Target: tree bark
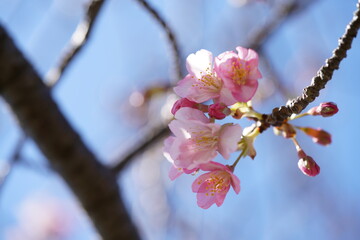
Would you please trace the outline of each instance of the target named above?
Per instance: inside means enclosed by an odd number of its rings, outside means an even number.
[[[32,66],[24,57],[15,45],[4,28],[0,24],[0,93],[10,106],[17,117],[22,128],[35,142],[54,168],[63,178],[75,194],[104,240],[139,239],[137,231],[131,220],[121,199],[116,177],[105,166],[101,164],[90,150],[84,144],[80,137],[69,124],[54,101],[49,90]]]

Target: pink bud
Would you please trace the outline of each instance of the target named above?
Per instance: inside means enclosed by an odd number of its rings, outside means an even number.
[[[320,115],[324,117],[329,117],[334,115],[338,112],[338,108],[336,104],[332,102],[324,102],[326,103],[321,103],[319,106],[311,108],[308,112],[308,114],[313,115]]]
[[[317,164],[313,159],[312,157],[308,156],[305,157],[300,159],[299,158],[298,166],[301,171],[306,175],[311,176],[315,176],[319,174],[320,172],[320,168]]]
[[[330,144],[332,142],[331,135],[327,132],[321,129],[306,128],[302,128],[303,131],[308,135],[312,137],[312,139],[314,142],[325,146]]]
[[[209,116],[216,119],[223,119],[228,115],[232,112],[231,111],[225,104],[221,103],[217,103],[210,105],[208,110],[209,112]]]
[[[188,107],[197,109],[197,107],[198,103],[192,101],[187,99],[188,98],[182,98],[178,100],[174,103],[174,104],[171,110],[171,112],[174,116],[175,114],[180,108],[184,107]]]

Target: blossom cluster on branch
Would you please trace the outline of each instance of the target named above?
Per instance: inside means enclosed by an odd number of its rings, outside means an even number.
[[[174,136],[169,136],[164,142],[164,155],[172,164],[169,174],[171,181],[183,174],[196,174],[200,171],[207,172],[197,177],[192,186],[192,191],[197,193],[197,202],[200,207],[206,209],[215,203],[217,206],[221,206],[231,186],[236,193],[240,193],[240,181],[233,173],[236,166],[241,158],[248,156],[254,159],[256,155],[254,144],[255,139],[262,131],[261,124],[265,115],[254,110],[250,102],[258,87],[258,81],[262,76],[258,68],[258,55],[254,50],[241,47],[236,47],[237,52],[227,51],[214,58],[211,52],[203,49],[187,57],[186,66],[189,74],[178,83],[174,90],[181,98],[175,102],[171,111],[175,119],[168,125]],[[314,160],[303,151],[296,139],[296,130],[300,130],[312,137],[313,141],[322,145],[328,145],[331,141],[331,135],[323,130],[296,126],[288,123],[292,120],[308,115],[320,115],[326,117],[334,115],[338,110],[336,104],[329,102],[313,108],[306,113],[292,116],[284,121],[280,126],[274,127],[274,133],[293,140],[299,157],[298,166],[303,173],[310,176],[318,175],[320,169]],[[221,125],[214,121],[223,119],[228,116],[236,119],[247,118],[254,121],[252,125],[243,129],[239,124],[231,123]],[[238,158],[230,165],[224,165],[213,160],[219,153],[224,159],[229,159],[231,152],[240,151]]]

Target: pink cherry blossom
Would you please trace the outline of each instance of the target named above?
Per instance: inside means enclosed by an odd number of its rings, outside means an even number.
[[[213,60],[212,53],[203,49],[198,51],[194,54],[190,54],[187,58],[186,66],[189,73],[184,79],[182,79],[174,89],[175,93],[181,97],[186,98],[197,103],[201,103],[206,101],[212,99],[217,102],[222,102],[228,105],[235,104],[236,100],[228,89],[223,88],[223,82],[216,74],[213,70]]]
[[[208,171],[210,172],[201,175],[193,182],[192,187],[192,191],[197,193],[197,202],[198,206],[204,209],[208,209],[214,203],[218,206],[222,205],[231,185],[237,194],[240,192],[240,180],[232,173],[232,169],[230,167],[214,162],[209,162],[208,164],[204,164],[200,165],[200,169],[204,171]]]
[[[258,69],[258,57],[257,53],[253,50],[240,47],[237,47],[238,54],[232,51],[228,51],[221,54],[215,59],[215,70],[218,76],[223,80],[225,87],[230,90],[234,98],[238,101],[242,102],[246,102],[250,100],[254,95],[257,89],[258,85],[258,79],[262,77],[262,76]]]
[[[224,158],[228,159],[231,153],[237,150],[237,144],[241,137],[242,130],[239,125],[231,124],[226,124],[222,126],[211,122],[200,110],[185,107],[178,110],[175,115],[175,119],[169,124],[169,128],[175,136],[171,136],[166,139],[164,143],[164,156],[178,168],[192,170],[201,164],[210,162],[216,156],[218,151]]]

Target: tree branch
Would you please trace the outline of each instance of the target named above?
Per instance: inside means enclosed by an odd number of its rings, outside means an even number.
[[[126,167],[135,157],[136,156],[155,144],[160,140],[171,133],[169,129],[166,124],[166,126],[161,126],[161,127],[157,129],[153,129],[150,133],[146,134],[144,141],[139,144],[134,148],[127,152],[129,153],[127,154],[121,158],[121,160],[116,163],[111,169],[115,174],[118,173]]]
[[[356,37],[358,30],[360,27],[360,0],[359,0],[357,4],[357,9],[354,13],[353,17],[351,21],[347,26],[344,34],[339,40],[339,44],[337,48],[333,51],[333,55],[327,59],[325,65],[322,66],[317,73],[317,75],[313,78],[311,83],[308,87],[304,88],[302,95],[296,98],[289,102],[284,106],[278,108],[274,108],[271,114],[267,115],[264,115],[263,126],[263,130],[264,130],[271,125],[276,126],[281,125],[285,119],[289,117],[293,114],[298,114],[304,109],[319,96],[320,90],[324,88],[329,80],[331,80],[334,71],[338,69],[341,61],[346,57],[347,50],[351,49],[352,40]]]
[[[85,45],[87,41],[91,35],[93,28],[94,24],[101,9],[101,8],[106,0],[94,0],[90,2],[90,3],[87,9],[85,17],[78,25],[75,31],[72,35],[71,39],[68,45],[64,51],[64,55],[60,60],[58,65],[50,70],[46,75],[45,79],[47,80],[49,88],[58,83],[59,80],[70,64],[70,63],[77,55]]]
[[[80,22],[72,36],[71,40],[66,48],[63,56],[60,60],[58,65],[50,70],[47,74],[47,85],[51,88],[55,87],[72,61],[77,55],[87,42],[91,35],[92,29],[99,13],[105,1],[106,0],[94,0],[89,3],[86,13],[85,18]],[[6,181],[6,180],[12,172],[13,167],[20,159],[20,154],[25,143],[27,139],[27,136],[21,136],[17,141],[16,146],[10,159],[9,164],[9,170],[4,174],[0,180],[0,188],[2,188]]]
[[[174,58],[174,63],[176,76],[176,80],[180,80],[182,78],[181,65],[181,57],[179,48],[176,37],[172,30],[161,15],[145,0],[137,0],[153,17],[161,26],[164,30],[171,45],[173,58]]]
[[[50,91],[30,64],[16,47],[4,28],[0,25],[0,93],[9,104],[17,117],[21,126],[29,136],[33,138],[54,169],[58,171],[77,197],[92,220],[103,239],[108,240],[131,239],[139,239],[137,232],[128,215],[124,204],[121,200],[116,178],[107,168],[102,165],[83,143],[80,137],[72,128],[63,115],[51,96]]]

